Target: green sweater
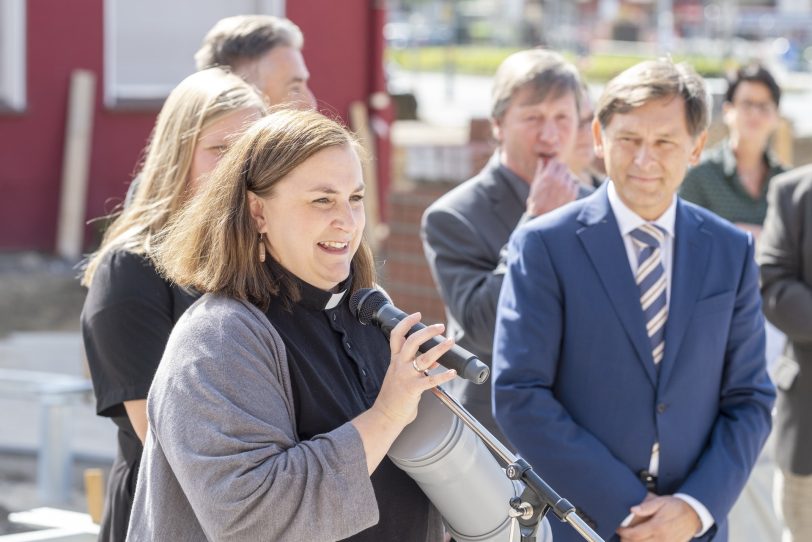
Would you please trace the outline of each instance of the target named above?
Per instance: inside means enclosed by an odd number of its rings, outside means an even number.
[[[689,170],[680,190],[680,197],[701,206],[734,223],[738,222],[758,225],[762,224],[766,216],[767,204],[766,196],[770,179],[786,170],[769,149],[763,156],[768,169],[767,179],[758,198],[753,198],[742,185],[736,169],[736,158],[727,139],[713,148],[707,151],[698,165]]]

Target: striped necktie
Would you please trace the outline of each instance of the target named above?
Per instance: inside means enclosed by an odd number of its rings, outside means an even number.
[[[634,230],[630,234],[638,250],[638,268],[636,274],[636,281],[640,291],[640,298],[652,351],[654,363],[658,365],[663,358],[665,345],[665,325],[667,318],[667,298],[666,277],[661,254],[661,247],[665,237],[665,232],[656,225],[646,223]]]

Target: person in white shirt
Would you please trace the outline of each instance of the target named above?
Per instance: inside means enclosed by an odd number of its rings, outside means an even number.
[[[576,506],[605,540],[638,541],[728,540],[726,516],[740,492],[770,430],[775,391],[765,369],[764,332],[752,235],[675,195],[689,165],[697,161],[704,145],[709,117],[707,92],[703,80],[688,66],[661,60],[640,63],[611,80],[597,104],[593,126],[597,156],[604,158],[609,180],[591,195],[531,221],[514,233],[508,250],[507,269],[497,309],[493,365],[494,412],[496,420],[518,451],[552,487]],[[552,523],[556,542],[578,541],[581,536],[563,524]]]

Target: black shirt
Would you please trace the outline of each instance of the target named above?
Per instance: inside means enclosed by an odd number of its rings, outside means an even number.
[[[146,257],[123,250],[113,250],[102,259],[94,275],[81,315],[81,325],[85,349],[97,403],[97,415],[111,418],[118,428],[118,452],[108,483],[107,497],[99,540],[124,541],[143,447],[125,411],[123,401],[145,399],[174,324],[197,297],[162,279]]]
[[[361,325],[351,314],[348,305],[349,294],[335,295],[300,281],[302,299],[289,311],[279,302],[271,304],[267,316],[281,336],[285,345],[291,377],[298,437],[303,441],[333,430],[371,407],[380,389],[391,356],[388,342],[377,327]],[[385,457],[371,477],[379,508],[380,520],[378,524],[348,539],[354,542],[367,541],[405,541],[426,540],[430,503],[414,481]],[[341,287],[348,287],[349,279]]]

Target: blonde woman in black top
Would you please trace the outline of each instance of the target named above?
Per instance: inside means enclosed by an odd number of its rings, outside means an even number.
[[[118,453],[111,471],[99,541],[121,541],[125,539],[147,424],[146,397],[172,327],[196,296],[161,278],[154,267],[152,257],[156,236],[165,225],[199,189],[231,141],[244,127],[265,114],[264,100],[243,80],[218,68],[196,72],[184,80],[170,93],[157,119],[140,174],[140,186],[133,200],[111,223],[98,250],[88,257],[81,283],[89,288],[81,319],[83,338],[97,401],[97,414],[111,418],[118,428]]]

